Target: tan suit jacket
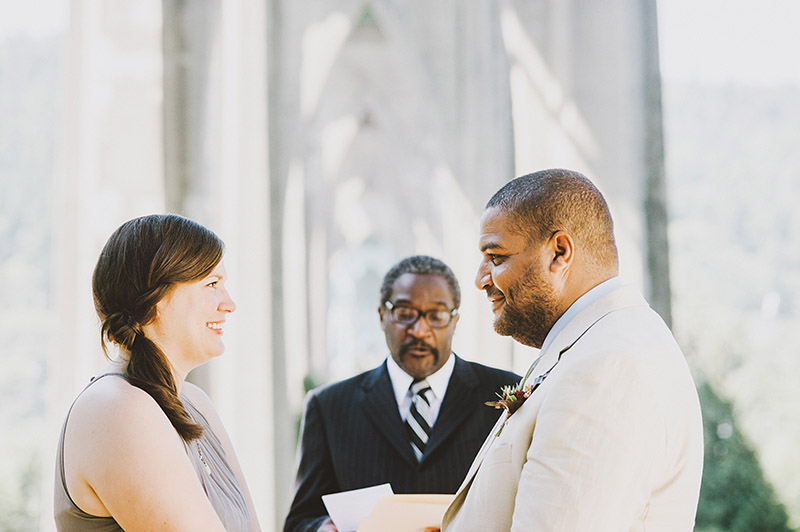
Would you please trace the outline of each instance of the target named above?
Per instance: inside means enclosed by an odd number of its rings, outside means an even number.
[[[535,532],[691,532],[699,494],[703,455],[702,422],[696,388],[684,358],[666,325],[635,289],[622,285],[591,304],[567,324],[542,357],[534,373],[551,372],[517,412],[507,419],[504,413],[483,445],[443,519],[444,532],[498,531]]]

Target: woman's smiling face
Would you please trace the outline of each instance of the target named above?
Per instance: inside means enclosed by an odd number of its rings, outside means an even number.
[[[227,315],[236,309],[236,305],[229,295],[225,286],[227,275],[221,260],[208,275],[195,281],[176,284],[156,306],[156,317],[143,328],[147,337],[158,345],[177,369],[189,370],[223,353],[225,348],[222,340],[223,328]]]

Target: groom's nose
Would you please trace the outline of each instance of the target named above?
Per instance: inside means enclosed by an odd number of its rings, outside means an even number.
[[[474,283],[479,290],[485,290],[487,287],[492,285],[491,275],[490,270],[488,266],[488,260],[483,260],[479,266]]]

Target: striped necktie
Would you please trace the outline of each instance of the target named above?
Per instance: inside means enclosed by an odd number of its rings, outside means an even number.
[[[432,423],[432,416],[430,402],[426,394],[432,389],[426,380],[413,382],[410,388],[412,395],[412,401],[409,414],[406,420],[406,425],[413,451],[418,461],[420,461],[424,452],[430,434]]]

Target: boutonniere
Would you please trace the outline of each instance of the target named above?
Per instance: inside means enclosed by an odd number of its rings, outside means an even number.
[[[532,393],[538,383],[523,385],[527,380],[539,363],[544,355],[542,352],[530,366],[523,379],[515,385],[507,385],[502,387],[499,393],[495,393],[500,400],[485,402],[485,405],[498,409],[504,409],[508,414],[494,437],[499,437],[505,425],[508,421],[511,415],[518,410]]]
[[[533,385],[524,386],[522,381],[515,385],[507,385],[502,387],[499,393],[495,393],[499,399],[498,401],[491,401],[485,402],[485,405],[498,409],[504,409],[508,414],[506,418],[495,436],[499,436],[506,423],[512,414],[518,410],[531,394],[533,390]]]

